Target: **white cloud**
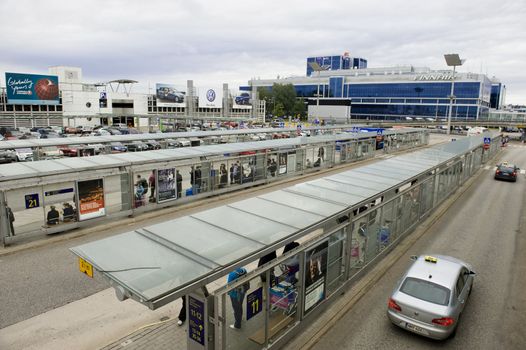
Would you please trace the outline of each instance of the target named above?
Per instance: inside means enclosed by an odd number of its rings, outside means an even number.
[[[526,72],[523,66],[526,59],[525,25],[526,5],[523,1],[500,0],[476,0],[428,2],[411,0],[329,1],[259,1],[151,0],[147,1],[117,0],[68,1],[64,0],[30,1],[26,0],[3,0],[0,4],[0,28],[2,47],[0,58],[0,72],[9,71],[45,73],[48,66],[59,65],[80,66],[87,81],[129,78],[141,81],[144,88],[148,82],[183,82],[192,78],[196,83],[219,85],[226,81],[232,87],[245,83],[252,77],[270,78],[305,74],[305,58],[312,55],[338,54],[348,50],[354,55],[367,58],[371,67],[409,64],[445,70],[444,53],[457,52],[468,61],[460,70],[485,73],[499,78],[508,87],[507,102],[526,103]]]

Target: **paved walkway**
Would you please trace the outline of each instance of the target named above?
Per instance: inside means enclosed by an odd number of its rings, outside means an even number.
[[[134,332],[131,334],[104,347],[100,350],[187,350],[186,335],[186,324],[180,327],[177,324],[177,317],[151,326],[147,326]]]

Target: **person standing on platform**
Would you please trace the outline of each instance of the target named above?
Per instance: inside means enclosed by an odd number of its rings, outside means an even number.
[[[235,288],[228,292],[230,297],[234,313],[234,324],[230,325],[230,328],[235,329],[241,329],[241,325],[243,313],[243,303],[245,295],[248,290],[250,286],[249,282]],[[247,274],[246,268],[240,267],[230,273],[227,278],[227,282],[230,283]]]
[[[156,183],[155,174],[155,170],[152,170],[152,171],[149,177],[148,182],[150,189],[149,203],[150,202],[155,202],[155,193]]]
[[[179,172],[179,170],[176,170],[176,182],[177,194],[177,198],[181,198],[182,188],[182,176]]]
[[[219,188],[225,188],[228,182],[228,173],[226,167],[226,166],[223,162],[220,166],[219,174],[220,178],[220,181]]]

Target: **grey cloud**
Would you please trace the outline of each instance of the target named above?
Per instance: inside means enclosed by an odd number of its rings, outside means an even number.
[[[0,3],[0,13],[7,14],[0,23],[3,44],[0,66],[4,71],[43,71],[47,66],[64,64],[82,66],[86,81],[105,80],[124,77],[145,81],[193,79],[205,83],[244,83],[252,77],[270,78],[289,75],[303,75],[305,71],[305,58],[311,55],[338,54],[348,50],[354,55],[367,58],[371,67],[409,64],[446,70],[443,53],[457,52],[469,60],[461,70],[481,71],[499,77],[508,87],[508,101],[526,104],[526,74],[521,67],[526,57],[526,48],[524,42],[526,6],[523,1],[506,1],[478,0],[427,2],[413,0],[329,1],[308,2],[295,0],[239,1],[185,1],[127,1],[123,0],[82,2],[61,0],[33,1],[5,0]]]

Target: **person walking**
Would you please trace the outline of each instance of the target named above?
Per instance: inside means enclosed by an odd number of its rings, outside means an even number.
[[[250,286],[249,282],[235,288],[228,292],[230,297],[233,309],[235,323],[229,326],[234,329],[241,329],[241,325],[243,313],[243,302],[245,295],[248,290]],[[246,268],[241,267],[229,273],[227,278],[227,282],[230,283],[247,274]]]

